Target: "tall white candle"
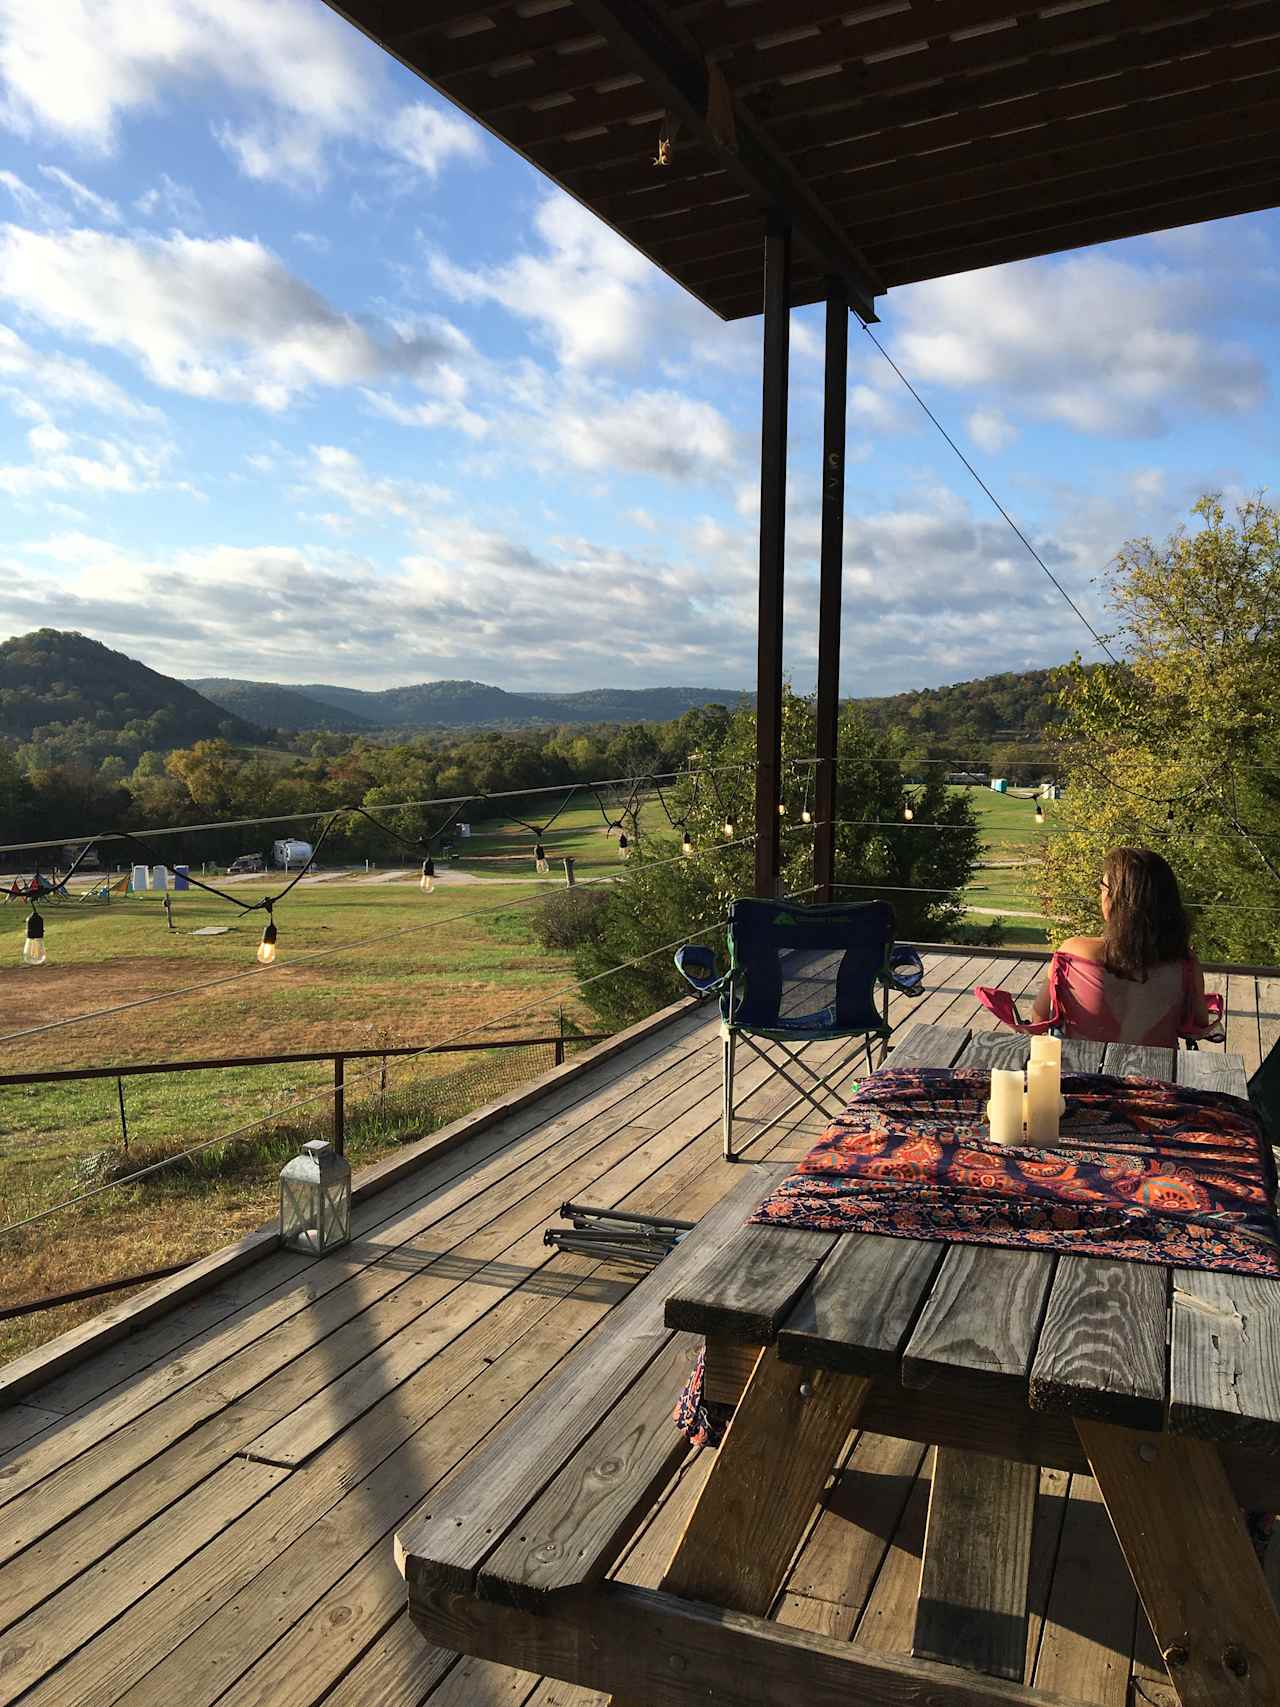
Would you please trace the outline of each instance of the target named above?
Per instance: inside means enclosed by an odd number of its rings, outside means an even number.
[[[1029,1063],[1027,1074],[1026,1124],[1029,1144],[1051,1145],[1058,1138],[1059,1124],[1059,1071],[1053,1063],[1044,1060]]]
[[[1056,1088],[1059,1118],[1066,1114],[1066,1104],[1061,1092],[1062,1039],[1045,1035],[1031,1037],[1030,1045],[1029,1065],[1049,1064],[1053,1066],[1056,1076]]]
[[[1062,1039],[1047,1035],[1039,1035],[1031,1037],[1029,1063],[1050,1062],[1060,1071],[1062,1058]]]
[[[992,1141],[1001,1144],[1018,1144],[1022,1142],[1023,1130],[1023,1075],[1021,1071],[993,1069],[991,1073],[989,1120]]]

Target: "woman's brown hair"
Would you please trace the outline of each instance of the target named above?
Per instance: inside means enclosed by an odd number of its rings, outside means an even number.
[[[1118,976],[1142,982],[1152,967],[1185,959],[1190,955],[1190,930],[1174,872],[1160,855],[1150,850],[1124,846],[1113,849],[1105,858],[1102,875],[1109,892],[1109,915],[1104,923],[1102,939],[1106,969]]]

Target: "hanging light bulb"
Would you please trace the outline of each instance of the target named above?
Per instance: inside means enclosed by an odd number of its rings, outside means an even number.
[[[1038,796],[1035,803],[1035,820],[1037,824],[1043,824],[1045,821],[1045,815],[1042,801]]]
[[[779,801],[778,806],[778,812],[780,816],[785,816],[786,812],[786,807],[784,801]]]
[[[47,959],[44,938],[44,919],[34,908],[26,920],[26,933],[22,951],[22,961],[24,965],[42,966]]]
[[[914,810],[909,802],[904,806],[903,815],[904,821],[911,822],[914,817]]]
[[[625,830],[620,830],[618,848],[621,857],[625,859],[629,857],[630,849],[630,844]]]
[[[423,860],[420,882],[420,889],[425,893],[431,893],[435,885],[435,870],[433,858],[429,855]]]
[[[535,870],[540,875],[547,875],[549,871],[549,864],[544,846],[539,842],[535,847]]]
[[[736,821],[731,817],[726,817],[723,826],[723,832],[726,839],[732,839],[736,831]]]
[[[691,857],[695,851],[693,841],[687,827],[683,827],[682,841],[681,846],[682,852],[685,857]]]
[[[257,950],[257,961],[264,966],[273,964],[276,958],[277,928],[274,919],[269,916],[263,931],[261,941]]]
[[[802,808],[801,819],[802,823],[807,825],[812,823],[812,813],[807,804]]]

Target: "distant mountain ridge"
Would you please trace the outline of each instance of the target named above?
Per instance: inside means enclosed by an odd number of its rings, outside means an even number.
[[[487,684],[464,680],[437,681],[380,690],[363,690],[324,684],[284,685],[204,677],[185,684],[236,714],[268,726],[295,729],[345,729],[532,727],[576,723],[669,721],[698,706],[714,702],[734,706],[745,696],[742,690],[675,686],[632,690],[603,688],[564,693],[536,692],[515,693]]]
[[[334,702],[328,702],[305,690],[288,685],[228,678],[214,677],[189,680],[184,684],[223,709],[263,727],[291,730],[323,730],[358,732],[376,727],[372,720]]]

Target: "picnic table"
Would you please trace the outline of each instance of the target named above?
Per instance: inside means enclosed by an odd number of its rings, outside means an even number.
[[[1280,1280],[1010,1248],[743,1223],[784,1169],[756,1167],[611,1317],[612,1329],[554,1380],[540,1404],[396,1538],[415,1622],[437,1644],[612,1693],[615,1707],[675,1707],[684,1702],[951,1707],[1046,1707],[1063,1699],[1023,1686],[1028,1581],[1039,1466],[1093,1474],[1181,1707],[1280,1703],[1280,1623],[1241,1513],[1280,1506]],[[911,1656],[888,1655],[773,1623],[766,1616],[848,1434],[855,1427],[937,1447]],[[732,1423],[658,1591],[604,1580],[685,1450],[670,1425],[670,1401],[698,1348],[705,1348],[704,1398],[734,1407]],[[1243,1063],[1229,1055],[1067,1042],[1063,1070],[1144,1075],[1245,1096]],[[1026,1039],[923,1024],[909,1032],[892,1055],[893,1066],[1012,1066],[1026,1058]]]

